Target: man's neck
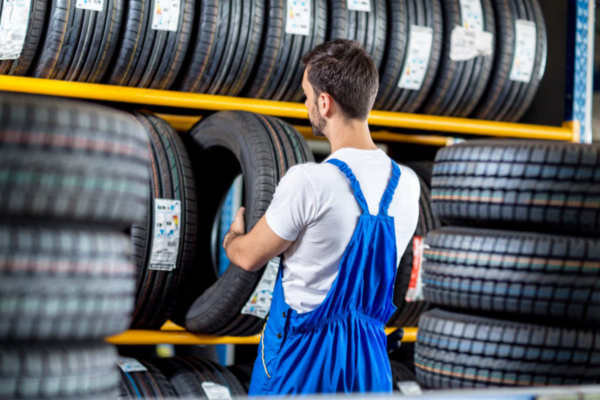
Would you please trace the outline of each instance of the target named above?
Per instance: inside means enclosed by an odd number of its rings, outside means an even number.
[[[330,127],[330,131],[328,137],[331,144],[331,152],[333,153],[343,148],[354,148],[364,150],[373,150],[377,149],[371,137],[368,125],[366,121],[343,121],[345,122]]]

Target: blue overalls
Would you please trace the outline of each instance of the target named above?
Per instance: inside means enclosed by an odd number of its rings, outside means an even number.
[[[396,309],[392,302],[396,271],[396,242],[394,220],[387,212],[400,176],[400,168],[393,162],[392,176],[381,201],[378,216],[371,215],[359,184],[348,165],[336,158],[326,161],[337,166],[349,179],[356,198],[363,212],[340,262],[338,275],[324,301],[313,311],[299,314],[285,303],[281,269],[275,286],[269,319],[264,327],[250,387],[250,395],[277,395],[349,392],[379,392],[392,393],[392,374],[387,352],[385,324]]]

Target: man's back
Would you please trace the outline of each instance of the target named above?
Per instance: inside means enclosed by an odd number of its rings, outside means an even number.
[[[285,253],[283,276],[283,285],[286,302],[294,309],[301,313],[313,310],[323,301],[336,277],[341,258],[348,245],[362,211],[354,196],[349,181],[337,167],[328,163],[318,164],[311,163],[292,168],[281,181],[267,214],[267,221],[272,230],[282,238],[295,242]],[[330,156],[345,162],[354,173],[360,185],[371,214],[378,214],[380,200],[390,179],[392,170],[391,159],[381,150],[363,150],[343,148]],[[418,219],[418,202],[420,187],[418,179],[412,170],[402,165],[400,179],[388,213],[394,218],[398,262],[414,233]]]

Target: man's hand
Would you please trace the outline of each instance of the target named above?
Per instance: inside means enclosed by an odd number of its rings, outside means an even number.
[[[227,252],[227,248],[229,244],[234,238],[245,234],[245,223],[244,218],[245,208],[241,207],[238,211],[235,218],[230,227],[229,231],[224,238],[223,247]]]
[[[266,217],[264,215],[249,233],[245,234],[244,208],[240,208],[230,228],[223,241],[223,247],[225,250],[229,261],[243,269],[249,271],[255,271],[261,268],[271,259],[279,255],[289,248],[293,242],[282,239],[273,232],[266,221]]]

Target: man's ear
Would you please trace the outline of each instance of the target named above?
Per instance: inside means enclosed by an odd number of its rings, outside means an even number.
[[[331,117],[333,111],[335,106],[333,98],[329,94],[322,92],[318,98],[318,108],[320,113],[322,117]]]

